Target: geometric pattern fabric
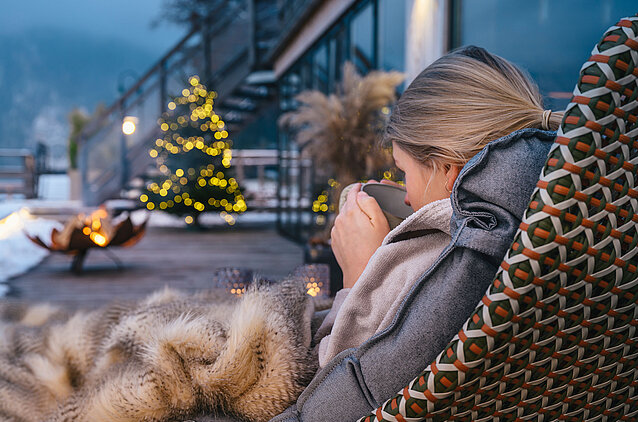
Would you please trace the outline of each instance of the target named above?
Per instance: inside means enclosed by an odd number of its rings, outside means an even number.
[[[638,422],[638,246],[638,88],[638,17],[630,17],[609,28],[581,69],[580,76],[542,173],[514,241],[486,295],[460,331],[438,357],[404,389],[360,421],[590,421],[618,420]]]

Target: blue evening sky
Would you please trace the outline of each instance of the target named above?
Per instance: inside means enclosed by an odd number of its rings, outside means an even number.
[[[162,22],[157,28],[151,28],[149,24],[161,14],[162,0],[0,0],[0,34],[19,34],[32,29],[59,28],[76,31],[101,38],[117,38],[147,50],[158,58],[185,34],[185,28]]]

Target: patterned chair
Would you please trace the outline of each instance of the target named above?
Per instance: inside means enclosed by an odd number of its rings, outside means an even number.
[[[638,421],[638,233],[638,86],[638,16],[623,19],[606,32],[581,70],[580,78],[537,186],[515,239],[486,295],[458,334],[430,365],[399,393],[360,421],[442,421],[613,420]]]

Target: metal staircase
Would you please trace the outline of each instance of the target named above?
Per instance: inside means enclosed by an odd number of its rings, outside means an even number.
[[[208,87],[217,91],[219,100],[215,105],[215,110],[227,124],[230,134],[236,134],[260,116],[261,111],[275,101],[275,89],[271,74],[265,67],[262,61],[273,42],[269,37],[278,37],[278,13],[277,0],[246,0],[242,1],[228,1],[226,7],[220,7],[214,18],[203,19],[194,24],[193,29],[102,114],[87,125],[80,138],[79,166],[83,185],[83,199],[86,205],[95,206],[109,199],[120,198],[131,185],[131,180],[145,176],[155,165],[147,152],[159,134],[158,119],[165,110],[169,101],[185,87],[190,76],[197,74]],[[133,134],[125,135],[121,129],[124,119],[136,121],[136,129]]]

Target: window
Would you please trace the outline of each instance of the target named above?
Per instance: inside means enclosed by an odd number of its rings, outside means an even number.
[[[379,17],[378,21],[379,29],[379,67],[384,70],[403,70],[405,65],[405,33],[406,7],[405,0],[379,0]]]
[[[314,53],[313,61],[314,63],[313,70],[314,88],[324,93],[328,94],[329,73],[328,64],[329,66],[328,57],[328,50],[325,42],[317,47]]]
[[[581,67],[605,30],[623,17],[635,15],[636,11],[636,0],[564,0],[560,1],[540,0],[481,0],[467,0],[460,3],[460,29],[460,45],[472,44],[482,47],[515,63],[528,71],[538,84],[544,97],[546,107],[556,110],[564,109],[569,101]]]
[[[375,56],[374,58],[375,43],[373,19],[373,3],[370,3],[359,11],[354,17],[351,24],[351,59],[360,74],[367,74],[375,65]]]

